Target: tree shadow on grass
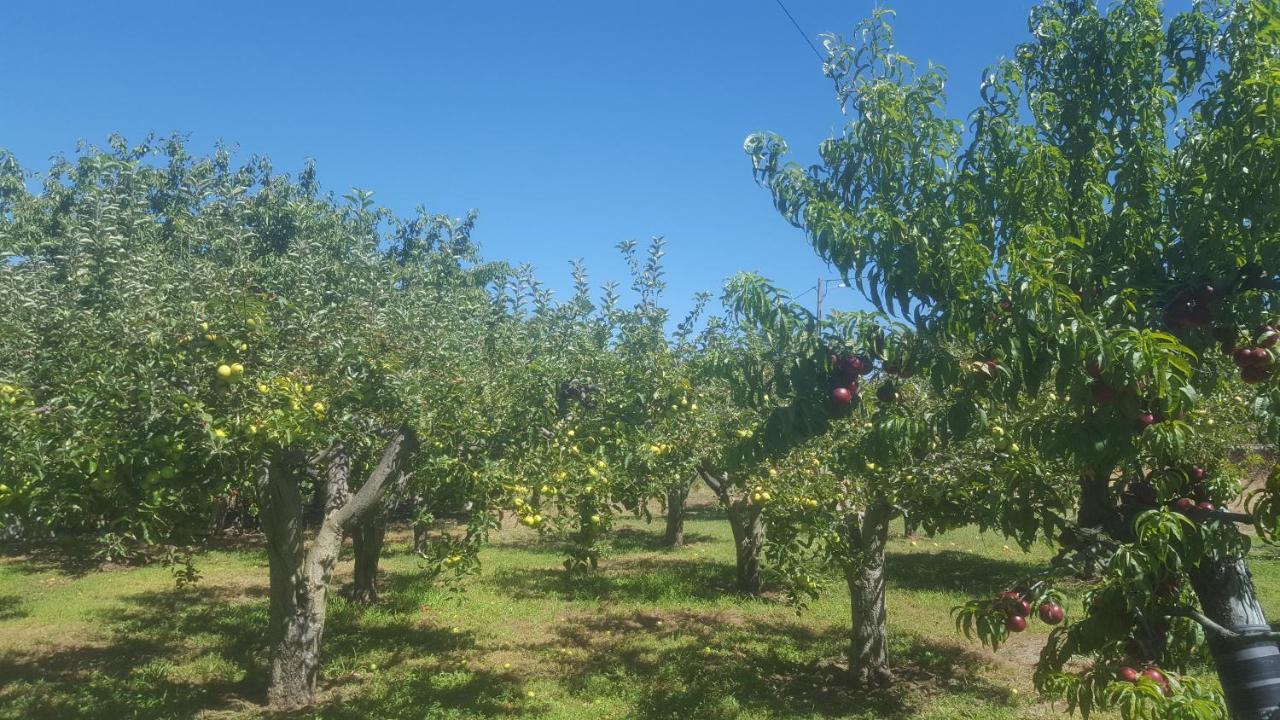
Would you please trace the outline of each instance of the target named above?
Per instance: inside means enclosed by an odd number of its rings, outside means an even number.
[[[572,693],[588,695],[610,685],[612,693],[627,695],[636,719],[733,718],[747,711],[771,717],[870,717],[888,719],[915,717],[930,693],[968,694],[987,702],[1007,700],[1007,691],[972,675],[972,669],[986,661],[961,647],[939,644],[912,635],[896,637],[893,662],[897,683],[885,690],[858,690],[849,686],[844,658],[847,636],[843,627],[823,629],[799,622],[766,618],[744,618],[729,611],[604,614],[558,628],[556,640],[543,649],[562,681]]]
[[[129,598],[126,605],[114,607],[99,614],[104,639],[86,638],[92,644],[27,655],[8,653],[0,657],[0,684],[7,687],[0,717],[47,718],[85,718],[130,717],[144,719],[194,716],[200,709],[223,707],[230,698],[263,695],[260,653],[266,614],[261,602],[241,602],[214,588],[178,592],[144,593]]]
[[[16,595],[0,594],[0,622],[10,620],[26,617],[28,614],[24,606],[22,598]]]
[[[721,521],[728,522],[728,515],[722,505],[716,503],[701,505],[691,505],[687,507],[685,516],[686,520],[715,521]]]
[[[93,557],[89,551],[89,543],[72,540],[19,543],[0,543],[0,562],[4,562],[10,569],[23,574],[36,574],[54,571],[71,576],[82,576],[100,568],[102,563]]]
[[[238,591],[207,587],[193,590],[140,593],[99,614],[101,638],[86,638],[87,645],[20,654],[0,653],[0,718],[18,718],[70,720],[125,717],[146,720],[193,717],[205,711],[266,712],[259,704],[266,696],[268,603],[262,589],[246,596]],[[291,717],[346,717],[421,718],[425,709],[439,708],[442,715],[480,707],[493,716],[510,715],[519,690],[510,679],[488,678],[469,672],[457,677],[424,669],[424,662],[465,652],[473,642],[470,637],[416,624],[413,619],[386,611],[372,613],[336,598],[331,602],[323,649],[323,703]],[[363,675],[374,661],[383,668],[372,681]]]
[[[337,694],[314,707],[293,713],[270,716],[275,718],[341,720],[418,720],[425,718],[519,717],[531,710],[530,703],[522,701],[519,684],[509,675],[487,671],[455,670],[442,671],[419,666],[401,671],[393,671],[379,675],[371,673],[362,677],[359,695]]]
[[[602,538],[609,548],[602,562],[607,562],[613,556],[644,552],[677,554],[690,546],[715,543],[718,539],[709,533],[685,532],[684,546],[677,548],[668,547],[661,532],[644,528],[622,526],[613,529]],[[493,543],[493,547],[506,552],[517,552],[531,555],[560,558],[564,557],[569,543],[551,537],[530,539],[517,536]]]
[[[608,540],[614,551],[618,553],[647,552],[679,552],[682,548],[672,548],[668,546],[662,533],[639,528],[621,527],[613,530],[609,535]],[[684,547],[712,542],[716,539],[708,534],[692,532],[685,532],[684,537]]]
[[[966,595],[980,595],[992,593],[1004,586],[1023,577],[1036,567],[1034,563],[1027,561],[996,559],[958,551],[947,550],[933,553],[916,552],[910,553],[887,552],[886,557],[886,576],[892,588],[937,591],[951,591]]]
[[[598,572],[571,576],[561,568],[504,568],[484,575],[480,579],[517,600],[552,598],[563,600],[584,600],[634,602],[652,602],[682,600],[711,600],[733,595],[735,591],[735,570],[733,565],[707,560],[652,558],[634,558],[605,563]]]

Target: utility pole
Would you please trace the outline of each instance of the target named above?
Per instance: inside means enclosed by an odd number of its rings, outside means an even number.
[[[816,304],[816,319],[820,321],[822,317],[822,311],[825,294],[826,279],[819,276],[816,287],[816,295],[817,299]]]

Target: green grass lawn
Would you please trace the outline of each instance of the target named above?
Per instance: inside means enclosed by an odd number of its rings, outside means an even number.
[[[894,539],[890,549],[889,621],[896,686],[876,695],[851,693],[839,682],[849,609],[840,584],[802,615],[777,601],[733,598],[732,546],[727,523],[712,509],[700,508],[687,525],[688,546],[672,552],[658,548],[661,526],[624,522],[597,578],[572,588],[563,584],[558,551],[522,528],[502,532],[482,554],[483,570],[458,594],[425,582],[402,534],[397,534],[383,562],[383,601],[367,609],[335,599],[324,644],[324,702],[297,718],[754,718],[849,718],[1016,719],[1061,717],[1065,710],[1038,702],[1030,686],[1030,671],[1046,629],[1039,623],[995,654],[956,636],[948,611],[957,603],[1016,578],[1050,555],[1048,547],[1025,554],[996,537],[965,529],[932,539]],[[203,578],[195,590],[177,591],[168,569],[153,566],[77,574],[50,562],[15,556],[0,559],[0,718],[263,718],[266,616],[266,558],[250,543],[242,549],[210,551],[197,559]],[[1265,550],[1254,564],[1255,580],[1272,616],[1280,612],[1280,564]],[[350,562],[339,567],[338,585],[349,578]]]

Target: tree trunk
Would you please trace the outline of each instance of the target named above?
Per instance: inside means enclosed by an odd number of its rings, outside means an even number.
[[[910,515],[904,512],[902,514],[904,530],[904,537],[910,538],[915,536],[916,526]]]
[[[1111,476],[1115,466],[1108,464],[1100,465],[1082,470],[1080,480],[1081,491],[1077,514],[1077,526],[1080,528],[1100,530],[1118,538],[1127,535],[1130,531],[1130,519],[1126,518],[1118,504],[1117,499],[1111,488]],[[1090,554],[1081,570],[1080,577],[1084,579],[1096,577],[1100,570],[1098,557]]]
[[[765,539],[765,529],[759,506],[748,503],[745,498],[739,498],[730,504],[728,512],[735,540],[736,560],[736,587],[740,594],[751,596],[759,596],[761,592],[761,567],[760,558]]]
[[[1116,506],[1110,490],[1110,470],[1087,469],[1081,473],[1081,491],[1079,505],[1077,511],[1077,523],[1079,527],[1105,529],[1111,527],[1117,512]]]
[[[667,547],[674,548],[681,547],[684,543],[685,504],[689,493],[689,486],[687,482],[669,489],[666,496],[666,528],[664,542]]]
[[[759,597],[761,590],[760,555],[765,541],[765,528],[759,506],[750,503],[746,496],[733,498],[728,489],[726,480],[703,468],[699,473],[704,481],[717,495],[726,511],[734,537],[736,558],[736,589],[740,594]]]
[[[219,536],[225,535],[226,523],[229,513],[229,503],[225,495],[221,495],[214,499],[210,509],[209,524],[209,534]]]
[[[1280,649],[1274,639],[1228,639],[1211,632],[1205,632],[1232,720],[1265,720],[1275,717],[1280,708]],[[1258,601],[1251,575],[1243,559],[1213,562],[1206,559],[1189,575],[1206,617],[1237,634],[1265,633],[1271,630]]]
[[[426,551],[427,543],[427,535],[428,527],[425,523],[415,522],[413,526],[413,547],[415,553],[421,554]]]
[[[862,515],[849,520],[849,545],[857,554],[846,567],[846,575],[851,601],[851,641],[849,655],[849,667],[852,684],[859,687],[878,687],[887,684],[891,679],[887,658],[886,589],[884,570],[885,552],[893,510],[888,505],[878,502],[868,507]]]
[[[302,459],[294,453],[275,453],[260,473],[257,484],[262,525],[266,535],[270,582],[270,620],[268,638],[270,646],[270,677],[267,702],[276,709],[298,708],[314,702],[319,668],[319,653],[327,611],[328,586],[338,559],[344,533],[367,519],[370,513],[378,511],[390,478],[398,476],[417,443],[412,429],[402,427],[386,445],[378,463],[358,491],[327,512],[309,549],[305,545],[303,529],[303,504],[300,488]],[[326,493],[335,499],[349,487],[350,460],[341,443],[327,453]]]
[[[384,545],[386,526],[386,516],[384,512],[375,512],[366,520],[352,529],[352,534],[354,561],[354,574],[352,598],[355,602],[366,604],[376,603],[378,599],[377,578],[380,556]]]
[[[270,621],[268,637],[271,649],[270,681],[267,701],[275,708],[296,708],[314,702],[319,663],[319,651],[327,609],[327,586],[341,546],[342,530],[327,517],[309,551],[304,548],[302,501],[296,476],[296,462],[274,457],[260,477],[258,484],[262,522],[267,541],[270,581]]]

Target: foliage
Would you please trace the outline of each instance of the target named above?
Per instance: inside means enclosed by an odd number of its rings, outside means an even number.
[[[1027,459],[989,464],[971,487],[1028,487],[1036,505],[1080,509],[1074,523],[1050,510],[1039,520],[1012,502],[986,521],[1027,542],[1066,527],[1063,550],[1045,574],[1096,577],[1085,616],[1056,633],[1036,675],[1043,691],[1068,698],[1083,712],[1114,705],[1128,717],[1215,717],[1221,713],[1212,695],[1170,679],[1171,698],[1157,702],[1146,684],[1114,689],[1102,674],[1067,677],[1060,671],[1073,655],[1093,656],[1100,673],[1127,652],[1132,661],[1180,668],[1199,652],[1198,630],[1151,596],[1155,585],[1244,554],[1248,539],[1214,510],[1185,510],[1185,503],[1222,506],[1240,493],[1223,453],[1251,433],[1236,383],[1271,385],[1276,254],[1276,64],[1280,56],[1274,2],[1203,4],[1167,19],[1153,0],[1121,0],[1104,11],[1091,2],[1047,0],[1030,13],[1031,39],[985,74],[981,104],[963,127],[948,117],[940,67],[918,68],[894,50],[886,11],[860,25],[852,43],[830,36],[825,69],[850,120],[841,134],[821,143],[818,164],[806,167],[784,162],[786,142],[768,133],[749,137],[744,147],[783,216],[805,231],[814,249],[884,312],[904,316],[926,342],[925,372],[937,389],[970,390],[983,374],[996,381],[968,411],[982,425],[1017,418],[1017,445],[1032,449]],[[1005,599],[975,601],[958,609],[957,623],[995,645],[1019,625]],[[959,448],[937,465],[962,478],[975,454]],[[1022,603],[1052,596],[1052,584],[1030,581],[1013,591]],[[1250,505],[1264,531],[1276,506],[1263,489]],[[972,364],[955,364],[956,348],[972,348]],[[1124,648],[1125,639],[1148,641],[1140,654]],[[1063,469],[1082,478],[1078,484],[1061,481]]]

